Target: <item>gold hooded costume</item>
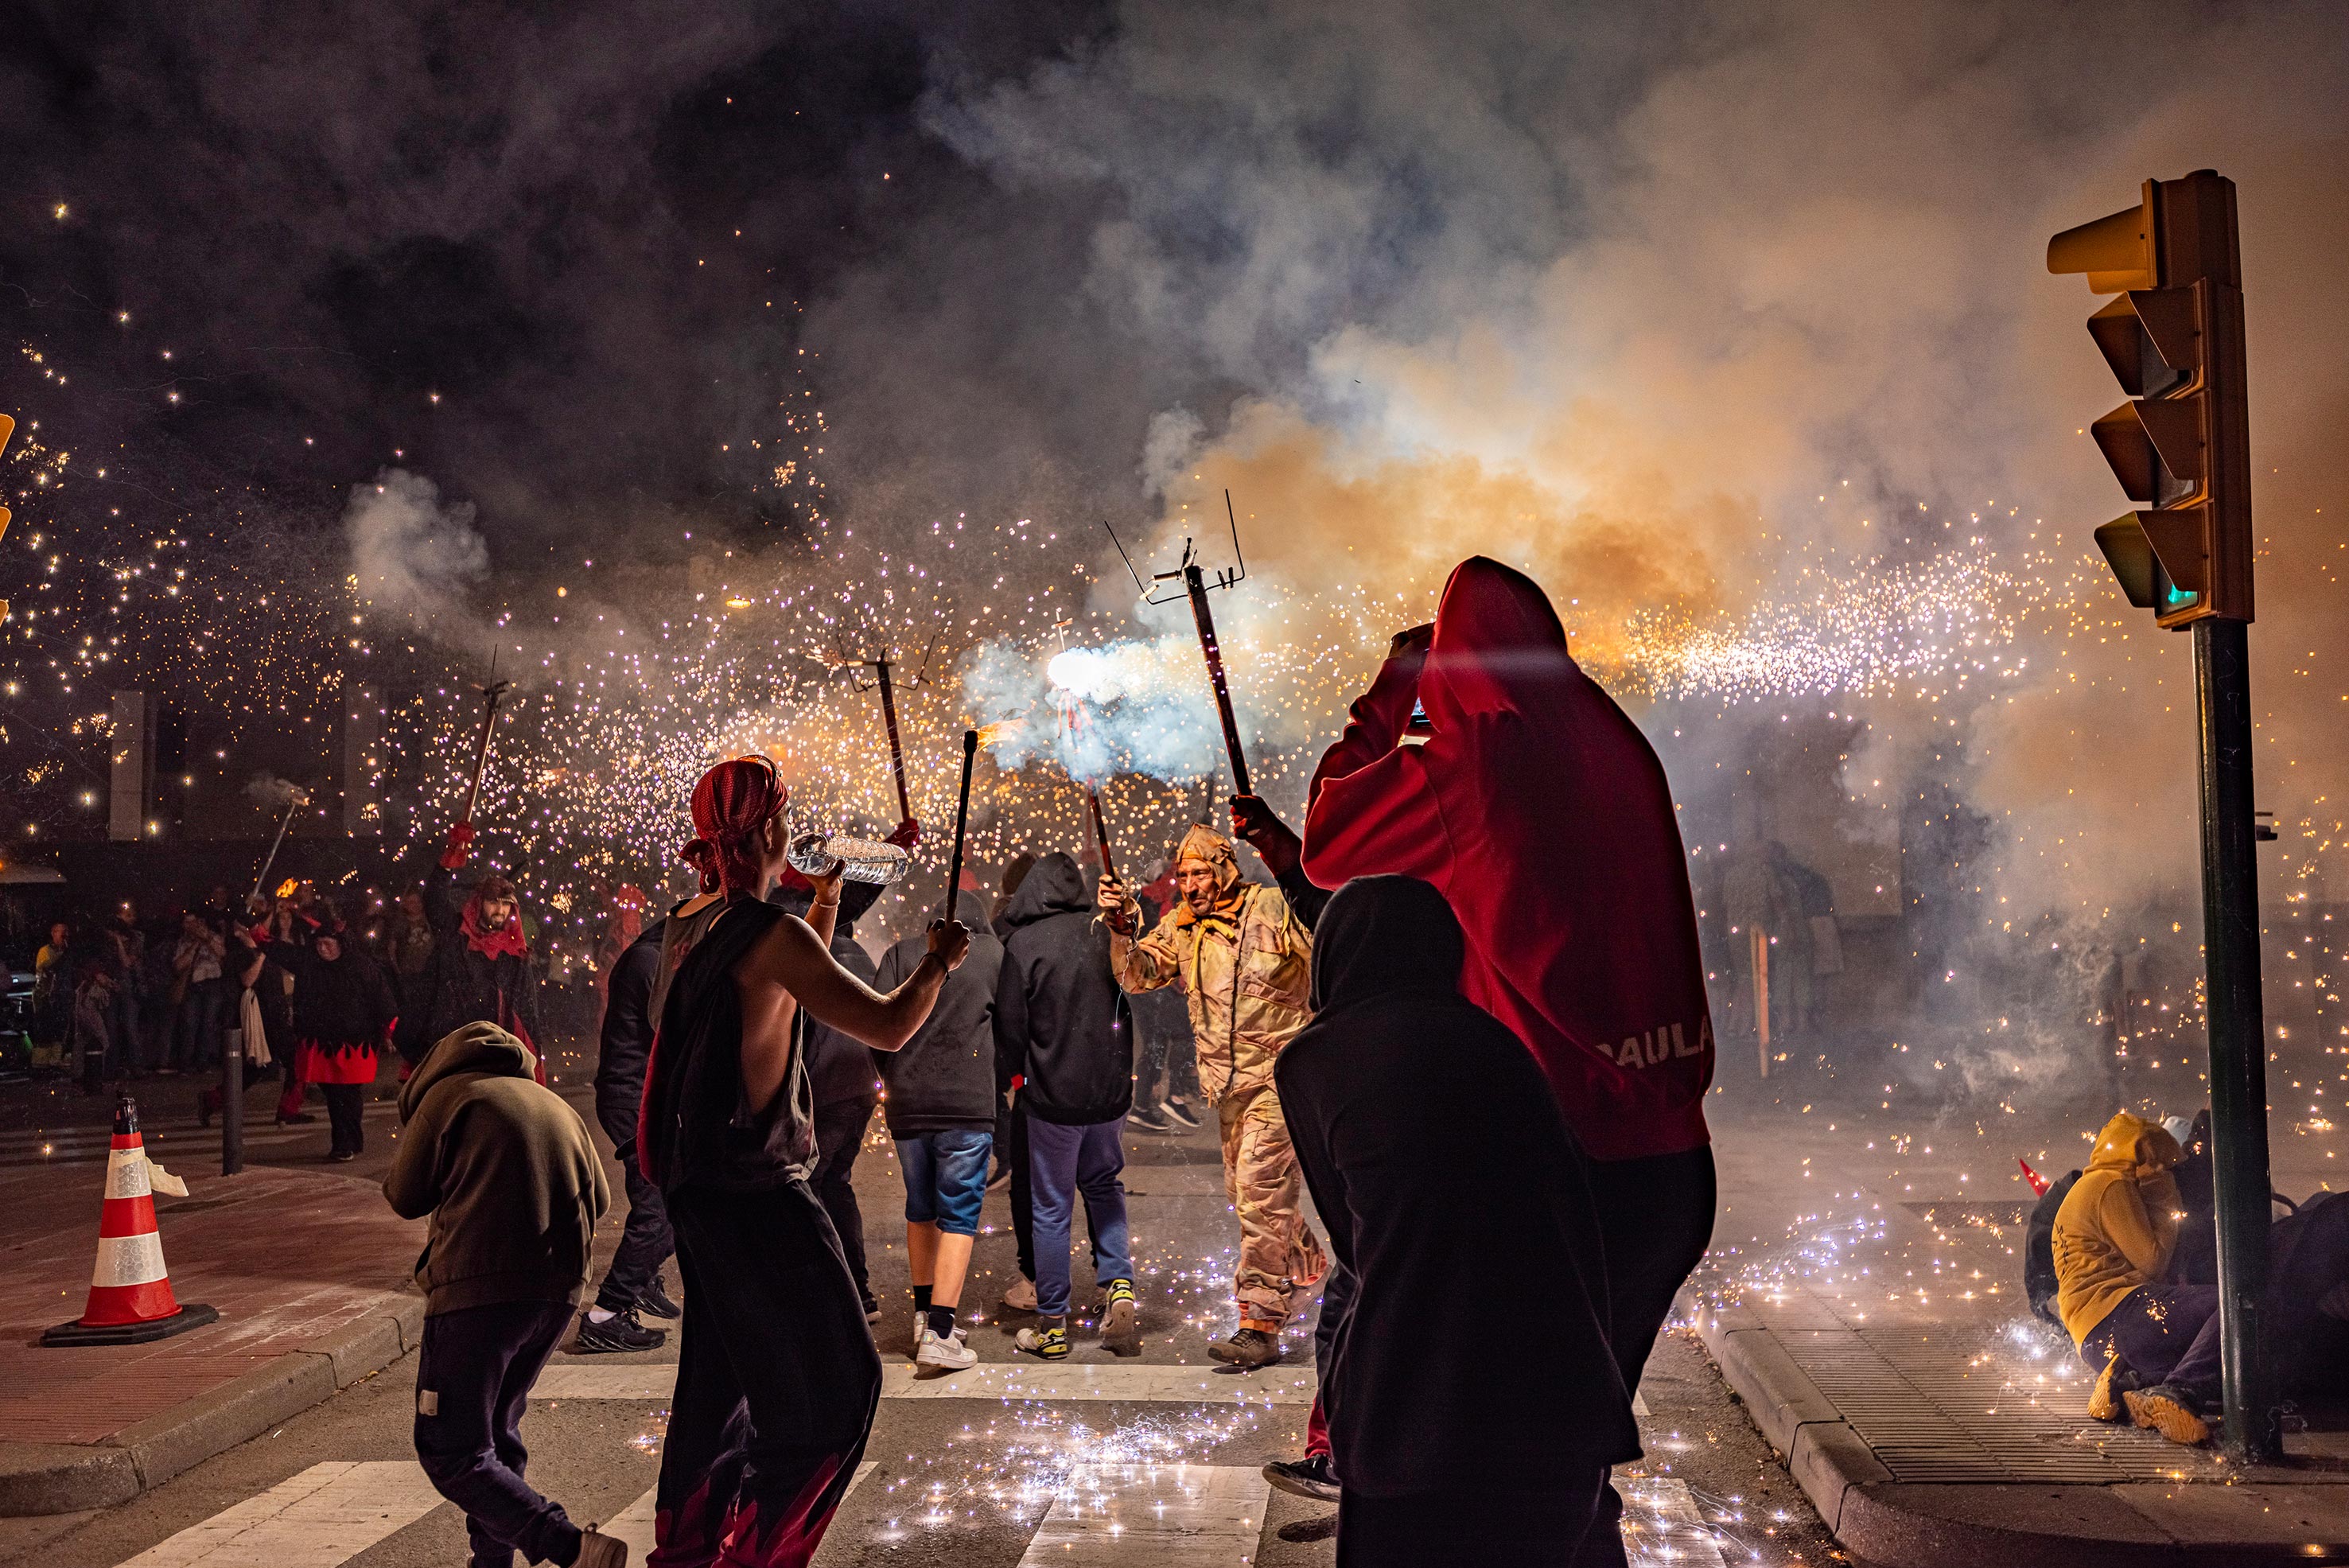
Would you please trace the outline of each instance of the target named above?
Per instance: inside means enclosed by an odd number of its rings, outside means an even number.
[[[1117,982],[1129,994],[1175,985],[1185,993],[1195,1034],[1201,1085],[1218,1111],[1227,1195],[1241,1220],[1242,1250],[1236,1291],[1244,1322],[1277,1329],[1326,1270],[1327,1257],[1301,1215],[1302,1184],[1273,1084],[1273,1066],[1280,1052],[1309,1021],[1311,935],[1277,888],[1243,883],[1230,840],[1205,826],[1193,826],[1179,846],[1175,863],[1195,862],[1214,868],[1219,885],[1216,901],[1204,916],[1181,899],[1139,940],[1112,935],[1112,959]],[[1140,912],[1129,904],[1129,929]]]

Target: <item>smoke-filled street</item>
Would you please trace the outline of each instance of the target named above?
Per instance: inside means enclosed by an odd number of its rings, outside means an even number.
[[[802,1568],[815,1563],[1557,1566],[2349,1562],[2349,1178],[2344,517],[2348,20],[2328,5],[1639,1],[1623,6],[813,4],[302,0],[261,20],[233,7],[26,6],[0,67],[0,1557],[77,1568],[396,1564]]]

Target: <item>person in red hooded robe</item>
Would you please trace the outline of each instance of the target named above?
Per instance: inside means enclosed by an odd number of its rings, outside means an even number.
[[[1433,883],[1458,914],[1468,944],[1462,994],[1505,1023],[1532,1053],[1586,1153],[1606,1251],[1609,1337],[1625,1387],[1633,1389],[1677,1291],[1708,1246],[1715,1210],[1714,1171],[1702,1102],[1713,1071],[1713,1042],[1692,892],[1671,788],[1656,754],[1632,720],[1575,663],[1550,599],[1529,577],[1481,556],[1454,568],[1432,626],[1403,632],[1311,781],[1303,866],[1316,885],[1335,888],[1355,876],[1400,873]],[[1583,1561],[1620,1563],[1619,1500],[1609,1493]]]

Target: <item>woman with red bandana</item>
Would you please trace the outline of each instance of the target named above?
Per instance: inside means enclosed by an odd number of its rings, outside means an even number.
[[[667,985],[642,1100],[636,1149],[643,1173],[660,1187],[674,1231],[686,1295],[679,1364],[657,1492],[655,1568],[698,1568],[712,1563],[799,1568],[811,1559],[855,1472],[877,1407],[881,1367],[840,1242],[807,1178],[820,1153],[804,1051],[809,1024],[821,1023],[884,1051],[897,1051],[928,1017],[945,977],[965,956],[968,934],[957,924],[933,924],[927,955],[900,987],[883,996],[841,967],[827,950],[843,890],[839,871],[815,881],[804,919],[765,900],[785,866],[787,792],[764,757],[720,763],[698,783],[690,805],[698,836],[682,855],[701,872],[710,902],[682,914],[681,961]]]
[[[436,1042],[469,1023],[490,1022],[515,1035],[533,1054],[538,1081],[546,1081],[535,981],[513,885],[501,874],[485,874],[460,901],[453,880],[469,858],[474,831],[470,822],[453,824],[439,862],[423,887],[424,902],[434,936],[432,951],[418,993],[421,1005],[401,1018],[396,1039],[400,1054],[410,1065],[421,1060]]]
[[[1303,866],[1315,884],[1333,888],[1356,877],[1393,872],[1431,882],[1456,912],[1467,940],[1461,993],[1508,1026],[1533,1054],[1585,1152],[1606,1251],[1610,1344],[1625,1387],[1633,1389],[1678,1288],[1706,1250],[1715,1212],[1714,1170],[1702,1103],[1713,1069],[1713,1043],[1687,866],[1670,785],[1651,747],[1634,723],[1572,659],[1557,614],[1538,585],[1500,563],[1476,556],[1454,570],[1433,625],[1398,634],[1389,658],[1318,769],[1309,796]],[[1620,1563],[1619,1500],[1609,1491],[1581,1561]],[[1404,743],[1417,708],[1425,715],[1424,743]]]

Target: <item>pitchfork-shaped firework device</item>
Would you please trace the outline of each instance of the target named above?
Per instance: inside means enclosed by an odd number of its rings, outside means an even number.
[[[867,668],[875,670],[892,763],[894,783],[900,808],[900,820],[910,820],[912,816],[905,759],[895,699],[894,660],[886,649],[877,658],[839,659],[836,667]],[[926,684],[928,663],[938,644],[935,637],[926,649],[915,676],[906,685],[910,688]],[[872,690],[872,686],[855,682],[857,691]]]
[[[1152,584],[1180,582],[1180,593],[1162,591],[1145,584],[1112,530],[1104,524],[1148,605],[1170,603],[1179,597],[1187,597],[1198,632],[1234,775],[1237,794],[1252,794],[1251,787],[1223,660],[1207,597],[1208,591],[1228,588],[1244,580],[1247,573],[1237,534],[1236,515],[1227,489],[1225,493],[1236,562],[1234,567],[1218,569],[1210,580],[1197,563],[1195,541],[1186,537],[1179,567],[1153,575]]]
[[[509,680],[495,680],[474,689],[483,697],[484,706],[478,735],[473,770],[464,805],[457,820],[470,825],[487,767],[492,739],[494,716],[500,702],[514,683]]]

